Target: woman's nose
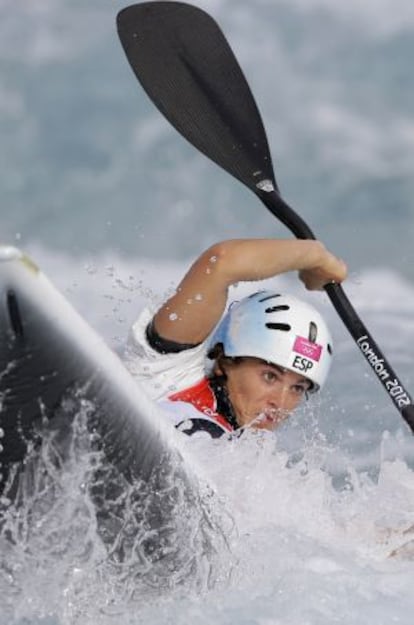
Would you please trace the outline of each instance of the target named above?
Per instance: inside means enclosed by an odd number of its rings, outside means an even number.
[[[269,399],[271,404],[273,408],[280,410],[290,409],[295,406],[297,402],[297,398],[293,397],[289,386],[281,384],[278,388],[273,390]]]
[[[283,408],[288,399],[289,394],[287,389],[284,385],[280,385],[277,389],[273,389],[270,394],[269,398],[273,408]]]

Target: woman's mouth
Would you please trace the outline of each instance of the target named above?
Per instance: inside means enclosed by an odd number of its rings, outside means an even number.
[[[283,418],[280,411],[275,409],[268,409],[259,413],[250,424],[251,427],[260,428],[273,429]]]

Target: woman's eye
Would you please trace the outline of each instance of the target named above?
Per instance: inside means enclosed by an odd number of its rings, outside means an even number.
[[[263,376],[267,383],[268,382],[272,382],[278,379],[276,374],[272,371],[265,371],[263,375]]]
[[[302,395],[306,393],[307,388],[301,385],[294,385],[293,388],[294,393],[298,395]]]

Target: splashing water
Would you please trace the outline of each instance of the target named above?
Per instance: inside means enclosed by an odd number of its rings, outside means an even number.
[[[22,474],[14,473],[1,500],[0,519],[0,612],[8,623],[35,617],[41,619],[50,615],[62,623],[91,622],[106,615],[114,615],[124,608],[152,600],[161,593],[204,591],[222,582],[228,575],[230,561],[220,562],[216,554],[224,550],[229,554],[227,530],[232,524],[220,508],[210,487],[200,485],[200,491],[189,496],[178,470],[159,471],[148,483],[137,482],[131,484],[111,466],[107,464],[101,452],[94,450],[97,440],[87,431],[88,407],[83,407],[75,417],[72,427],[52,419],[44,434],[41,447],[30,452]],[[62,413],[56,419],[68,417]]]
[[[65,453],[63,471],[56,471],[55,439],[44,449],[40,464],[45,471],[35,471],[36,489],[22,508],[8,507],[1,536],[0,606],[7,623],[38,625],[85,624],[186,623],[237,622],[330,625],[335,621],[348,625],[359,623],[363,613],[366,623],[388,623],[395,615],[403,625],[411,625],[413,606],[411,583],[413,571],[412,526],[414,518],[413,474],[414,458],[412,438],[348,340],[343,335],[328,306],[325,312],[334,328],[337,356],[328,392],[311,400],[272,435],[248,433],[236,441],[183,440],[183,449],[196,460],[201,482],[208,485],[198,499],[188,504],[173,477],[163,485],[176,523],[160,528],[168,563],[179,563],[175,569],[147,556],[155,539],[144,519],[153,518],[159,502],[157,490],[129,484],[105,468],[82,434],[83,413],[79,415],[77,444]],[[76,282],[68,295],[108,340],[122,330],[119,340],[125,341],[128,321],[118,322],[109,309],[114,300],[123,319],[132,320],[144,303],[157,303],[182,274],[186,266],[155,267],[144,260],[94,259],[95,270],[91,275],[84,260],[61,257],[37,250],[36,254],[61,287]],[[413,363],[409,347],[414,330],[410,315],[413,299],[411,286],[391,272],[366,273],[353,285],[352,299],[375,332],[379,332],[392,361],[409,372]],[[294,282],[278,278],[278,288],[294,292]],[[101,498],[108,480],[114,485],[107,497]],[[245,293],[242,284],[233,293],[237,299]],[[144,513],[142,491],[149,495]],[[105,499],[104,515],[96,505]],[[126,299],[123,285],[132,283]],[[113,266],[110,277],[104,267]],[[94,477],[97,489],[89,487]],[[130,275],[141,279],[127,282]]]

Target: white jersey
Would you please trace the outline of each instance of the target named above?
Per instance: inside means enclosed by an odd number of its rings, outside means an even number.
[[[195,347],[187,349],[177,353],[162,354],[151,347],[148,342],[146,335],[146,328],[153,318],[153,314],[147,307],[141,313],[136,321],[131,327],[124,355],[124,361],[127,368],[130,372],[144,387],[151,398],[157,401],[165,400],[171,394],[193,385],[203,378],[209,370],[208,360],[206,356],[207,347],[205,342]]]
[[[185,401],[169,400],[169,396],[192,386],[202,381],[211,368],[211,363],[206,356],[207,348],[205,342],[195,347],[187,349],[177,353],[162,354],[151,347],[146,336],[146,329],[154,314],[148,309],[144,309],[135,323],[131,327],[124,355],[124,361],[127,368],[144,389],[150,398],[158,402],[163,411],[168,414],[170,421],[181,431],[192,430],[195,421],[205,420],[217,425],[217,421],[198,409],[192,404]],[[223,433],[228,429],[221,426]],[[205,434],[204,431],[197,434]]]

